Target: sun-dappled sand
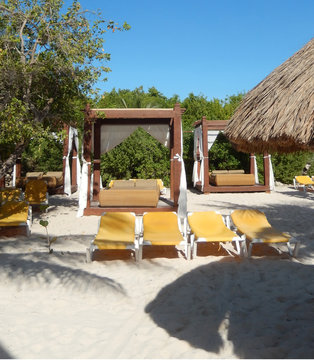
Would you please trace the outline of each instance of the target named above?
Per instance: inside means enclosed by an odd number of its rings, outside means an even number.
[[[237,208],[257,208],[265,212],[271,224],[283,231],[287,231],[301,241],[298,259],[290,258],[284,245],[255,246],[251,260],[228,255],[222,247],[208,245],[199,247],[199,257],[188,262],[180,253],[162,247],[143,249],[143,261],[137,264],[128,252],[96,254],[97,261],[88,264],[85,259],[86,249],[97,232],[98,220],[97,216],[77,217],[77,193],[70,197],[59,195],[50,196],[49,212],[43,215],[49,222],[48,229],[50,236],[58,239],[52,244],[53,252],[48,254],[45,230],[39,223],[40,215],[34,212],[31,237],[0,238],[0,357],[11,358],[314,358],[314,234],[314,193],[304,193],[289,186],[278,186],[272,194],[260,193],[200,194],[192,190],[188,191],[188,211],[218,210],[225,215]]]

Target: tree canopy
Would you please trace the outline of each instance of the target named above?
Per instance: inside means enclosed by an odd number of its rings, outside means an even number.
[[[0,0],[0,68],[0,145],[3,150],[0,155],[0,178],[11,168],[16,160],[21,154],[31,139],[50,137],[53,131],[60,131],[65,123],[75,124],[83,119],[81,109],[85,105],[87,97],[92,93],[92,87],[102,74],[111,70],[104,66],[106,61],[110,60],[110,55],[104,50],[104,36],[107,31],[128,30],[129,26],[126,22],[120,27],[112,21],[105,21],[99,12],[94,13],[82,9],[80,3],[75,0],[67,9],[63,9],[63,0]],[[95,66],[95,59],[103,65]]]

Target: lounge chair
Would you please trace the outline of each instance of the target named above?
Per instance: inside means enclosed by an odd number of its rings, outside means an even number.
[[[8,201],[12,201],[14,200],[18,201],[22,201],[22,192],[20,189],[16,188],[2,188],[4,189],[0,189],[0,205],[3,204]]]
[[[309,177],[311,176],[295,176],[294,180],[293,178],[294,187],[295,189],[302,188],[304,192],[310,189],[314,189],[313,184],[314,186],[314,181]]]
[[[190,260],[190,246],[186,234],[186,220],[185,218],[183,226],[178,216],[175,212],[147,212],[143,214],[142,227],[140,237],[140,249],[139,258],[142,259],[142,250],[143,246],[150,245],[173,246],[177,247],[183,246],[185,255],[188,260]]]
[[[243,210],[234,210],[231,214],[231,219],[238,232],[246,235],[246,239],[250,241],[248,252],[248,257],[252,256],[251,255],[253,245],[257,243],[263,243],[267,244],[276,243],[286,243],[287,245],[290,256],[296,257],[299,249],[300,242],[294,238],[289,234],[284,232],[280,232],[269,223],[264,213],[258,210],[254,209],[245,209]],[[291,244],[294,244],[294,250],[292,250]]]
[[[45,181],[40,179],[35,179],[33,180],[29,180],[26,184],[24,200],[28,203],[33,206],[48,205],[48,198],[47,185]]]
[[[0,235],[5,236],[24,235],[29,236],[32,219],[32,208],[26,202],[22,201],[8,201],[0,207]]]
[[[225,223],[223,217],[220,213],[213,211],[207,211],[203,212],[192,212],[188,213],[188,231],[190,234],[190,239],[193,257],[197,257],[197,245],[199,242],[226,243],[234,243],[236,246],[236,251],[238,255],[246,255],[246,243],[244,235],[240,236],[228,228]]]
[[[95,238],[91,243],[89,248],[86,253],[88,263],[93,260],[93,254],[96,249],[103,250],[133,250],[135,253],[135,260],[138,261],[139,247],[138,239],[139,227],[135,214],[131,212],[104,212],[100,218],[98,232]]]

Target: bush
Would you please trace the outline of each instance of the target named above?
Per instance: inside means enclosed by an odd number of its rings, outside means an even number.
[[[247,172],[249,172],[249,155],[245,153],[239,152],[236,151],[228,140],[223,134],[224,133],[219,133],[214,143],[208,153],[209,161],[209,170],[228,170],[243,169]]]
[[[165,186],[169,186],[170,182],[170,151],[147,133],[142,128],[138,128],[134,133],[129,136],[126,140],[107,153],[101,155],[101,177],[104,186],[108,186],[109,182],[113,179],[121,179],[140,178],[144,179],[155,178],[159,178],[163,180]]]

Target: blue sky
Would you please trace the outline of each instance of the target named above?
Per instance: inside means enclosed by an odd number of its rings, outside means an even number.
[[[269,74],[273,70],[306,44],[314,36],[314,0],[219,0],[215,1],[209,0],[80,0],[82,7],[91,10],[100,9],[105,19],[117,21],[120,25],[125,21],[131,25],[131,30],[126,32],[106,33],[105,51],[111,53],[111,60],[107,65],[113,70],[108,75],[108,82],[96,84],[103,91],[110,91],[114,88],[132,90],[142,85],[145,91],[154,86],[168,98],[177,93],[182,101],[190,94],[203,95],[209,100],[214,98],[223,99],[227,96],[249,91]]]

